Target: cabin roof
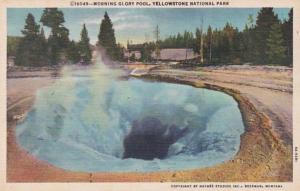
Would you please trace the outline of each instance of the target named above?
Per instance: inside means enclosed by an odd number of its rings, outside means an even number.
[[[166,49],[161,49],[160,52],[160,60],[173,60],[178,61],[188,59],[192,59],[198,56],[197,55],[193,50],[194,49],[177,48],[170,48]],[[156,56],[154,51],[152,54],[152,57],[156,59]]]

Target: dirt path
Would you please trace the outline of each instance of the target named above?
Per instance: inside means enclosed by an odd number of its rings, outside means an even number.
[[[201,82],[237,90],[251,101],[259,111],[265,113],[272,120],[272,127],[285,143],[292,145],[292,94],[293,90],[292,81],[292,71],[288,70],[284,71],[268,70],[263,69],[255,70],[236,69],[234,70],[230,69],[224,70],[217,69],[206,68],[196,71],[192,71],[168,69],[153,70],[150,74],[157,75],[166,76],[178,79],[183,79],[193,81],[201,81]]]

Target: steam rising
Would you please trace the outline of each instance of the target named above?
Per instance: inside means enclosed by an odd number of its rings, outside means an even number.
[[[41,89],[38,93],[34,106],[23,123],[17,126],[17,139],[20,144],[33,155],[54,165],[65,169],[77,171],[111,171],[115,172],[148,171],[190,169],[215,165],[232,158],[239,148],[240,136],[244,129],[240,113],[236,103],[233,98],[223,93],[204,89],[197,89],[189,86],[174,84],[146,82],[134,79],[123,81],[118,80],[119,76],[123,75],[122,70],[110,69],[104,65],[101,54],[95,56],[96,64],[88,67],[70,66],[64,68],[62,78],[57,80],[52,86]],[[176,127],[178,132],[188,128],[189,130],[169,145],[166,155],[162,159],[144,160],[131,157],[124,158],[124,140],[132,131],[134,121],[141,121],[148,118],[156,119],[169,128]],[[166,129],[163,133],[168,133]]]

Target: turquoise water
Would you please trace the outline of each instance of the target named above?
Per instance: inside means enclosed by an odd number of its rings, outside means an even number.
[[[241,115],[236,102],[232,97],[221,92],[183,85],[157,82],[148,82],[136,79],[120,80],[116,78],[120,73],[98,66],[78,69],[68,68],[63,71],[64,76],[56,81],[53,85],[39,90],[33,107],[23,122],[17,126],[16,134],[18,143],[33,155],[42,160],[61,168],[76,171],[84,171],[93,172],[97,171],[110,172],[129,172],[136,171],[140,172],[191,169],[212,166],[223,162],[232,159],[239,149],[240,141],[240,136],[244,131]],[[176,128],[177,130],[188,129],[186,133],[181,136],[172,144],[168,148],[167,155],[161,159],[146,160],[133,158],[123,159],[124,149],[123,140],[130,134],[134,121],[141,121],[148,117],[157,119],[170,129],[163,132],[167,137],[171,132],[170,128]]]

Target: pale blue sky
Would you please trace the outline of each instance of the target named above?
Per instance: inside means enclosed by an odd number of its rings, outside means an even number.
[[[200,26],[202,16],[204,21],[203,25],[205,30],[209,24],[214,28],[222,28],[228,22],[242,30],[247,22],[247,18],[251,13],[255,19],[259,10],[258,8],[183,8],[148,8],[146,9],[136,8],[65,8],[61,11],[63,11],[65,18],[65,25],[70,31],[70,39],[77,40],[80,38],[80,33],[83,23],[85,23],[87,27],[91,43],[96,43],[101,21],[105,11],[107,11],[113,23],[116,34],[117,41],[125,44],[128,39],[133,41],[135,43],[144,42],[147,36],[149,40],[153,40],[153,32],[156,25],[159,25],[162,39],[172,34],[176,34],[185,30],[194,32],[196,28]],[[32,13],[35,17],[36,21],[38,22],[43,11],[43,8],[7,8],[8,30],[8,35],[16,36],[20,36],[25,23],[25,19],[28,13]],[[288,17],[289,8],[275,8],[275,12],[281,20],[289,18]],[[45,26],[46,35],[49,34],[49,30]]]

